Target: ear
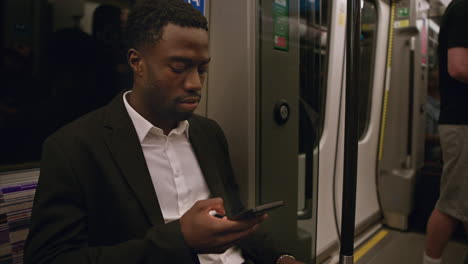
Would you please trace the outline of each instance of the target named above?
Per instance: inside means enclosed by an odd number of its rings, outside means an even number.
[[[131,48],[133,49],[129,49],[127,53],[127,57],[128,63],[134,74],[140,76],[140,78],[143,74],[143,70],[144,66],[143,61],[143,57],[141,53],[135,49]]]

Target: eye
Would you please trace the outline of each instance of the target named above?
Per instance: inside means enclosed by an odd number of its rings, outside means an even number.
[[[199,74],[203,74],[207,73],[208,69],[208,66],[204,65],[203,66],[199,66],[198,68],[198,72]]]
[[[170,69],[171,68],[173,72],[178,73],[182,73],[187,70],[188,67],[187,66],[185,63],[174,63],[170,65]]]

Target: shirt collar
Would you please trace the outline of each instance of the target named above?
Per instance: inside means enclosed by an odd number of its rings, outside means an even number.
[[[154,126],[147,120],[136,111],[128,102],[127,98],[127,94],[131,93],[131,91],[128,91],[123,94],[123,99],[125,107],[133,123],[137,133],[137,134],[141,144],[149,132],[156,135],[164,135],[163,131],[161,128]],[[186,120],[179,122],[178,126],[171,131],[170,131],[169,135],[173,134],[180,135],[185,134],[188,139],[189,135],[189,122]]]

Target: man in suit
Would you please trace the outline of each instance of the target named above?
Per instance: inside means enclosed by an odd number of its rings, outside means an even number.
[[[119,94],[110,104],[87,115],[62,128],[47,139],[44,145],[40,177],[33,210],[31,227],[25,250],[25,263],[52,263],[56,264],[93,263],[245,263],[249,262],[275,264],[299,263],[276,246],[267,236],[256,231],[266,215],[238,221],[215,217],[210,212],[231,216],[243,209],[233,175],[226,140],[221,129],[214,121],[192,114],[198,104],[209,61],[207,20],[189,4],[173,0],[153,0],[136,7],[129,17],[127,26],[128,62],[134,73],[133,90]]]

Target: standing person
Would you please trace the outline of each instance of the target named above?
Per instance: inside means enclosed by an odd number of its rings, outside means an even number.
[[[25,263],[30,264],[76,264],[192,263],[211,264],[227,263],[231,264],[250,263],[279,264],[300,263],[276,246],[267,236],[255,231],[268,216],[264,215],[244,220],[233,221],[226,218],[217,218],[209,213],[214,210],[223,215],[233,215],[243,210],[230,162],[227,143],[221,128],[212,120],[192,114],[201,99],[200,95],[210,59],[206,18],[186,2],[173,0],[150,0],[135,8],[128,19],[127,31],[128,49],[127,58],[134,75],[133,90],[120,93],[111,103],[67,125],[48,138],[44,145],[40,176],[32,214],[32,223],[25,250]]]
[[[442,157],[444,162],[439,199],[428,222],[426,246],[424,257],[424,264],[441,263],[441,256],[452,234],[458,223],[462,222],[468,232],[468,96],[468,28],[465,23],[468,15],[468,0],[453,0],[447,8],[443,17],[439,37],[439,56],[441,109],[439,123],[439,130],[442,152]]]

